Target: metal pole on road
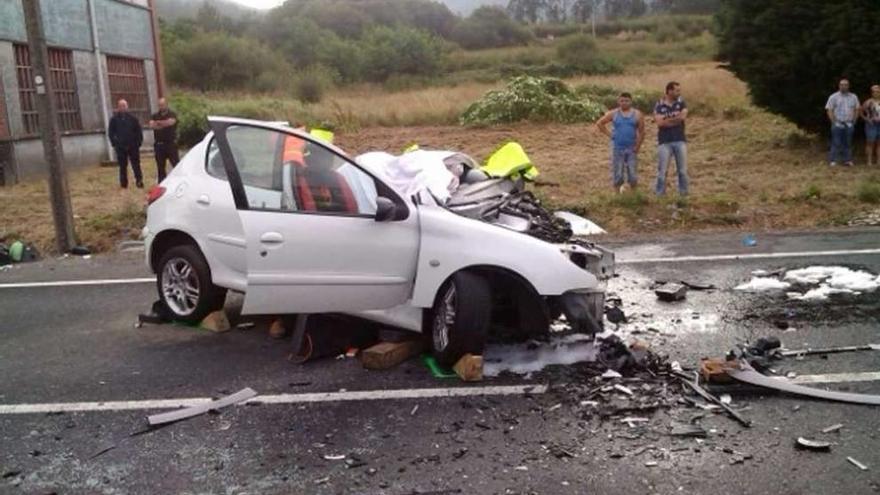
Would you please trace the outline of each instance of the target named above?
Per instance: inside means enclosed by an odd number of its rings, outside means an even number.
[[[48,165],[48,176],[50,199],[55,229],[56,245],[60,253],[68,252],[77,244],[67,179],[63,165],[63,151],[55,101],[53,93],[54,86],[48,66],[48,53],[41,14],[40,0],[22,0],[31,62],[36,92],[35,97],[45,158]]]

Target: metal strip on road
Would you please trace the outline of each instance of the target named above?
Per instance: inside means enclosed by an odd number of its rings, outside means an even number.
[[[857,373],[845,373],[797,376],[788,380],[793,383],[798,384],[815,384],[838,383],[868,382],[871,381],[880,381],[880,372],[861,372]]]
[[[675,263],[685,262],[728,261],[772,259],[843,256],[862,255],[880,254],[880,249],[865,249],[859,250],[815,251],[769,253],[748,253],[724,255],[686,256],[660,258],[626,259],[615,261],[618,265]]]
[[[241,404],[285,404],[385,400],[440,398],[482,396],[538,395],[546,393],[548,386],[540,384],[528,385],[437,388],[389,390],[332,392],[324,393],[287,394],[257,396]],[[187,398],[155,400],[29,404],[16,404],[0,405],[0,415],[54,413],[170,409],[196,406],[212,402],[211,398]]]

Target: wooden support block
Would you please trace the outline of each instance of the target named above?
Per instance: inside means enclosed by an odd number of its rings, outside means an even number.
[[[203,319],[199,326],[202,328],[217,333],[225,332],[231,330],[231,326],[224,310],[220,310],[211,313]]]
[[[425,346],[423,340],[411,340],[400,342],[382,342],[364,350],[361,354],[361,360],[364,367],[368,369],[379,370],[391,368],[416,355],[420,354],[424,350]]]
[[[468,382],[481,381],[483,378],[483,358],[480,356],[469,354],[465,354],[453,367],[453,369],[458,376],[464,381]]]
[[[279,318],[275,318],[272,322],[269,329],[269,334],[271,338],[276,339],[281,339],[287,336],[287,330],[284,324],[283,319]]]

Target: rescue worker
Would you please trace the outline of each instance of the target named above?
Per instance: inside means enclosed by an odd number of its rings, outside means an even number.
[[[177,118],[176,113],[169,109],[166,99],[163,97],[158,100],[159,111],[151,116],[149,127],[154,131],[154,148],[157,171],[158,182],[162,182],[166,176],[165,167],[166,161],[170,162],[172,169],[179,161],[179,155],[176,140]]]
[[[140,147],[143,141],[143,133],[141,125],[137,118],[128,111],[128,103],[124,98],[117,101],[117,108],[108,125],[108,136],[115,151],[119,168],[119,179],[120,187],[124,189],[128,188],[128,162],[130,161],[138,189],[144,187],[142,173],[140,165]]]

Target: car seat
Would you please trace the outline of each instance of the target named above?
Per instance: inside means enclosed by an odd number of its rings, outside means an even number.
[[[352,214],[358,214],[359,211],[355,197],[349,185],[341,174],[333,170],[315,167],[297,167],[296,172],[297,191],[302,211],[317,212],[332,212]]]

